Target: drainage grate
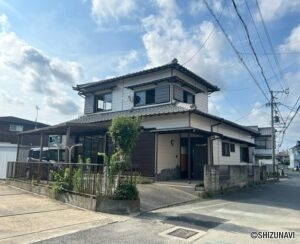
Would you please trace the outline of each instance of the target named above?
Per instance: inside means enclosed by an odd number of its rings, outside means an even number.
[[[187,239],[197,234],[198,234],[198,232],[186,229],[180,228],[179,228],[167,234],[169,235],[185,239]]]

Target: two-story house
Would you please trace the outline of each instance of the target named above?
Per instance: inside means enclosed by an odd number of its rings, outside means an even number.
[[[256,136],[254,141],[255,145],[255,160],[256,164],[272,164],[272,129],[273,128],[269,127],[268,127],[248,126],[259,133],[258,134],[257,136]]]
[[[6,166],[8,161],[15,161],[16,159],[20,161],[26,161],[28,154],[30,146],[35,146],[40,144],[40,137],[35,135],[31,135],[26,137],[22,142],[22,148],[19,148],[19,153],[17,154],[18,133],[35,129],[35,128],[39,128],[47,126],[46,124],[40,123],[12,116],[6,116],[4,117],[0,117],[0,179],[6,177]],[[47,139],[45,136],[44,140],[46,141]],[[18,154],[18,159],[16,158]]]
[[[5,143],[17,144],[17,134],[24,131],[32,130],[36,128],[39,128],[48,126],[48,125],[41,123],[24,119],[12,116],[6,116],[4,117],[0,117],[0,142]],[[40,138],[35,136],[29,136],[31,137],[26,137],[23,142],[23,145],[39,145],[40,143]]]
[[[160,179],[182,178],[203,179],[204,164],[246,164],[254,162],[253,150],[256,131],[208,113],[208,95],[219,90],[218,88],[173,60],[171,63],[157,67],[122,76],[85,84],[78,85],[73,88],[85,101],[83,117],[49,128],[49,133],[57,134],[63,130],[70,138],[73,134],[75,143],[81,142],[83,147],[77,149],[85,158],[90,157],[93,163],[97,162],[97,151],[111,152],[113,149],[106,135],[107,128],[115,116],[141,116],[143,130],[133,156],[133,164],[137,165],[143,175]],[[40,132],[48,133],[41,128]]]
[[[300,170],[300,141],[297,141],[296,145],[290,149],[289,150],[289,155],[290,163],[289,168],[296,169]]]

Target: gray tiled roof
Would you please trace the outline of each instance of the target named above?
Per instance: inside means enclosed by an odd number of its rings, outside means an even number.
[[[235,123],[220,117],[203,112],[197,109],[196,106],[189,104],[178,102],[171,104],[166,104],[148,107],[139,108],[135,108],[130,110],[114,112],[102,112],[98,113],[88,114],[76,119],[66,122],[69,123],[75,123],[81,124],[94,123],[108,121],[112,120],[112,118],[120,116],[148,116],[168,114],[173,114],[187,112],[192,112],[201,116],[209,118],[220,122],[240,129],[251,133],[252,134],[258,134],[257,131]]]
[[[100,84],[109,83],[126,79],[127,78],[131,78],[142,75],[152,73],[158,71],[167,69],[172,68],[177,70],[183,73],[199,82],[203,85],[208,88],[208,90],[212,92],[221,90],[217,87],[218,86],[213,85],[201,77],[197,75],[188,69],[181,65],[176,61],[174,62],[172,61],[171,63],[164,65],[144,70],[129,74],[107,79],[89,83],[77,85],[78,86],[73,87],[74,90],[80,91],[84,91],[86,88],[96,86]]]
[[[122,116],[146,116],[178,113],[186,112],[195,110],[195,106],[189,104],[181,103],[177,103],[173,104],[167,104],[155,106],[150,107],[136,108],[129,110],[114,112],[104,112],[89,114],[83,116],[77,119],[72,120],[67,122],[74,123],[93,123],[97,122],[108,121],[115,117]]]

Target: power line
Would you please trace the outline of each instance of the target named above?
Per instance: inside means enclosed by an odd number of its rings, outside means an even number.
[[[266,106],[264,105],[261,106],[257,108],[255,109],[257,110],[252,110],[248,113],[241,117],[234,121],[236,122],[246,117],[247,117],[253,113],[258,111],[264,107]]]
[[[266,54],[266,50],[261,37],[259,33],[258,29],[255,23],[255,21],[252,15],[251,11],[247,2],[247,0],[244,0],[245,3],[248,11],[250,15],[252,21],[254,25],[255,30],[259,39],[260,43],[264,53]],[[265,55],[273,73],[277,78],[279,83],[280,84],[282,89],[284,90],[284,89],[278,77],[277,76],[270,59],[268,55]],[[256,54],[257,56],[257,53]]]
[[[268,102],[269,100],[269,99],[265,92],[260,85],[254,76],[249,68],[244,61],[239,52],[234,45],[227,34],[225,30],[221,24],[211,8],[209,6],[206,0],[203,0],[207,8],[215,20],[216,22],[219,26],[221,30],[225,36],[225,37],[231,46],[238,57],[240,61],[244,66],[252,78],[255,83],[258,87],[266,99]]]
[[[214,29],[214,24],[211,31],[209,34],[198,50],[187,60],[182,64],[185,65],[191,61],[201,50],[205,45],[206,43],[209,39],[214,31],[215,27]]]
[[[241,21],[246,33],[249,44],[254,55],[257,63],[260,68],[261,72],[261,73],[266,84],[269,92],[271,91],[271,90],[265,75],[264,72],[262,65],[261,65],[259,60],[257,56],[251,40],[248,28],[239,12],[236,5],[235,0],[232,0],[233,5],[236,12],[240,20]]]
[[[268,31],[266,26],[265,23],[263,16],[261,12],[261,10],[257,0],[256,1],[255,0],[258,10],[262,23],[263,27],[267,37],[267,39],[271,48],[272,53],[274,54],[273,56],[277,66],[280,74],[284,82],[286,87],[287,87],[280,65],[276,55],[275,54],[274,48]]]
[[[299,111],[300,109],[300,105],[299,105],[293,116],[287,125],[284,129],[282,134],[282,138],[279,148],[281,146],[285,135],[286,130],[288,129],[291,123]]]
[[[201,50],[206,44],[208,40],[209,40],[215,29],[215,28],[214,24],[209,34],[202,44],[201,45],[199,49],[187,60],[184,63],[183,61],[183,65],[185,65],[191,61]],[[223,7],[221,14],[220,12],[219,19],[222,16],[224,9]]]

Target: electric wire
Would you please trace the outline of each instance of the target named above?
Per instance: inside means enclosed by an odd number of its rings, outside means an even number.
[[[259,83],[256,79],[254,75],[253,75],[251,71],[244,61],[238,50],[236,48],[231,40],[223,27],[213,11],[208,4],[206,0],[203,0],[206,6],[210,13],[213,17],[220,28],[225,37],[234,51],[238,57],[240,61],[248,72],[251,77],[259,89],[262,93],[264,97],[265,97],[268,102],[269,100],[269,99],[265,92],[262,88]]]
[[[241,22],[243,27],[244,27],[248,40],[250,46],[255,58],[258,65],[261,71],[261,73],[262,75],[269,92],[271,92],[271,89],[266,78],[263,68],[257,56],[251,40],[248,28],[243,19],[238,9],[237,8],[237,4],[236,6],[235,0],[231,0],[233,4],[235,10]]]

